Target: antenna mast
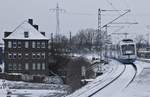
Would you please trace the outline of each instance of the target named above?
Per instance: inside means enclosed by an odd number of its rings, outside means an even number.
[[[60,13],[66,12],[65,11],[65,10],[60,8],[58,2],[55,9],[50,9],[50,11],[52,11],[56,13],[56,33],[55,38],[56,36],[56,42],[59,42],[60,40],[60,18],[59,20]]]

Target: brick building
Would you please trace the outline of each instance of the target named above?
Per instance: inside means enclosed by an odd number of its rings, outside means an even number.
[[[38,27],[38,25],[34,25],[32,19],[27,20],[29,21],[25,21],[14,30],[15,31],[9,32],[5,32],[4,37],[4,56],[5,72],[10,73],[20,73],[29,74],[33,74],[37,75],[38,74],[43,75],[47,75],[49,74],[48,57],[48,43],[49,39],[45,37],[45,33],[43,32],[39,32]]]

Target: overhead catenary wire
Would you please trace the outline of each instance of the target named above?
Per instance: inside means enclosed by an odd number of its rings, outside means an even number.
[[[66,11],[66,14],[71,15],[88,15],[86,16],[96,15],[96,13],[89,13],[77,12],[70,12]]]
[[[115,10],[117,10],[115,6],[112,4],[114,3],[112,3],[108,0],[105,1]],[[115,11],[120,15],[121,15],[119,11]]]
[[[111,0],[106,0],[109,5],[111,5],[112,8],[116,10],[116,8],[113,4],[113,3],[109,1]],[[127,2],[126,0],[122,0],[124,1],[124,5],[126,5],[128,9],[132,9],[131,8]],[[120,11],[115,11],[120,15],[121,15]],[[125,20],[128,21],[128,19]],[[137,20],[135,19],[134,19],[135,21]],[[131,24],[130,22],[129,25]],[[126,24],[127,24],[127,23],[126,22]],[[133,23],[132,22],[132,24],[133,24]],[[137,24],[137,23],[136,22],[136,24]]]
[[[127,10],[127,11],[116,18],[109,22],[103,26],[101,27],[103,28],[107,25],[108,25],[112,23],[120,18],[130,12],[130,10]]]

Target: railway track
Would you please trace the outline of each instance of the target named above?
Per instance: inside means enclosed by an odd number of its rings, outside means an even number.
[[[106,89],[107,91],[107,86],[111,86],[111,83],[112,85],[115,81],[119,80],[120,77],[126,75],[124,74],[128,72],[126,72],[127,66],[129,69],[129,66],[132,66],[134,70],[134,73],[132,77],[125,86],[124,88],[127,88],[134,80],[137,74],[137,68],[135,64],[130,64],[126,65],[124,64],[125,67],[123,72],[117,77],[109,83],[107,84],[103,87],[99,89],[87,97],[93,97],[99,93],[104,89]],[[97,96],[100,97],[104,97],[102,96]],[[105,94],[107,92],[106,90]],[[107,95],[106,97],[108,97]],[[117,85],[117,84],[116,83],[116,85]],[[122,87],[121,86],[121,88],[122,88]],[[113,88],[112,87],[112,89],[113,89]],[[108,90],[108,91],[109,91],[110,90]]]
[[[126,68],[126,65],[124,65],[124,68],[122,72],[114,79],[108,83],[104,86],[99,89],[87,97],[91,97],[100,91],[105,88],[112,83],[118,79],[124,72]]]
[[[132,65],[135,71],[135,73],[133,77],[130,82],[129,82],[125,88],[127,88],[134,80],[137,74],[137,68],[135,64],[134,63],[130,64]]]
[[[87,86],[86,87],[87,90],[80,91],[80,92],[76,94],[71,96],[66,96],[69,97],[110,97],[112,96],[103,96],[103,91],[105,95],[106,94],[107,94],[108,91],[108,94],[112,94],[109,92],[112,90],[117,90],[115,89],[117,84],[119,83],[121,84],[118,88],[117,86],[118,91],[119,89],[122,90],[128,87],[134,80],[137,74],[137,68],[135,64],[123,64],[119,66],[122,67],[118,69],[121,69],[119,73],[114,76],[113,74],[113,77],[109,76],[108,79],[100,80],[94,83],[94,85],[90,86],[91,85]],[[125,81],[124,80],[125,76],[127,76],[127,82]],[[112,74],[111,72],[110,76]],[[102,95],[100,96],[99,95],[99,94]],[[98,95],[98,96],[96,96],[94,95]],[[123,83],[121,82],[124,81]],[[113,92],[112,93],[113,95]]]
[[[115,79],[114,78],[118,77],[118,75],[122,75],[120,74],[124,71],[125,67],[124,65],[120,66],[121,65],[117,65],[115,66],[113,67],[115,68],[110,69],[109,72],[106,73],[108,74],[104,74],[102,78],[102,76],[98,76],[100,77],[96,79],[94,83],[93,81],[91,86],[91,84],[88,84],[75,92],[73,94],[66,96],[69,97],[77,97],[75,96],[80,97],[88,97],[89,94],[86,95],[88,96],[83,96],[83,94],[90,93],[93,89],[94,88],[98,86],[103,87],[104,86],[111,81]]]

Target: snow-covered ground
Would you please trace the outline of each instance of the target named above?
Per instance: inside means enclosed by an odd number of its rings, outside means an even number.
[[[119,93],[119,92],[125,88],[132,79],[135,73],[135,72],[134,68],[130,65],[127,65],[124,72],[123,73],[119,78],[105,88],[100,91],[91,97],[115,97],[117,96],[113,96],[115,95]]]
[[[138,61],[135,62],[135,63],[143,68],[142,70],[141,68],[141,73],[139,73],[139,74],[131,84],[128,88],[124,89],[121,93],[114,97],[150,97],[150,63]],[[150,59],[145,59],[148,60]],[[144,60],[143,58],[142,60]]]
[[[12,94],[11,93],[11,97],[61,97],[67,95],[69,89],[70,89],[67,85],[55,84],[49,84],[35,83],[31,83],[19,81],[15,82],[17,81],[6,81],[5,79],[5,82],[7,86],[8,88],[9,86],[9,90]],[[8,89],[1,89],[0,87],[0,97],[6,97],[6,94]],[[0,86],[2,86],[3,82],[3,80],[0,80]]]
[[[16,89],[12,90],[13,93],[11,97],[61,97],[65,95],[63,94],[67,94],[63,91],[55,90],[37,90],[27,89],[29,90],[25,89],[19,89],[17,90]]]
[[[76,91],[72,94],[67,97],[86,97],[90,95],[99,89],[103,87],[117,77],[124,69],[124,65],[120,65],[122,64],[114,60],[111,60],[110,64],[108,65],[112,68],[108,69],[107,73],[105,73],[101,76],[97,77],[93,82],[87,84],[87,85]]]
[[[126,67],[128,68],[125,74],[117,81],[115,81],[106,88],[106,89],[102,90],[91,97],[150,97],[150,62],[149,64],[150,60],[148,59],[147,58],[145,63],[143,58],[142,61],[136,61],[135,64],[136,65],[138,70],[137,75],[133,82],[127,87],[125,88],[130,79],[128,79],[133,77],[134,76],[130,73],[135,73],[133,72],[134,70],[130,66]],[[67,95],[68,93],[68,86],[56,84],[48,84],[30,83],[20,82],[10,81],[6,81],[7,85],[9,85],[10,89],[11,93],[12,91],[12,96],[10,97],[63,97]],[[124,65],[114,60],[111,60],[109,64],[105,66],[104,65],[105,70],[103,75],[101,76],[99,76],[91,82],[86,85],[80,89],[75,91],[74,93],[67,96],[68,97],[87,97],[92,94],[99,89],[103,87],[110,82],[120,74],[124,69]],[[8,90],[9,89],[4,90],[0,89],[0,97],[6,97],[6,90]],[[86,56],[87,59],[92,62],[92,57],[99,57],[96,55],[91,55],[91,54]],[[0,80],[0,87],[2,83],[2,80]]]
[[[135,71],[133,67],[131,65],[126,67],[127,68],[124,74],[116,81],[115,81],[107,87],[94,95],[91,96],[94,97],[150,97],[150,60],[148,59],[146,59],[146,62],[142,62],[145,60],[143,58],[142,61],[138,61],[134,62],[137,68],[137,73],[135,78],[131,84],[130,83],[128,87],[126,87],[132,78],[133,78]],[[115,65],[120,63],[118,62],[117,62],[113,60],[113,61],[110,62],[110,68],[112,65],[112,69],[110,69],[103,75],[98,77],[92,82],[87,84],[87,85],[76,91],[72,94],[67,97],[89,97],[89,95],[94,93],[94,91],[96,91],[101,88],[109,82],[111,81],[111,79],[115,78],[117,74],[120,74],[123,69],[123,68],[119,67],[124,65]],[[92,57],[88,56],[89,59],[92,59],[90,58]],[[149,60],[149,64],[148,62],[147,60]],[[113,71],[115,70],[116,72]],[[120,69],[120,73],[119,71]]]

